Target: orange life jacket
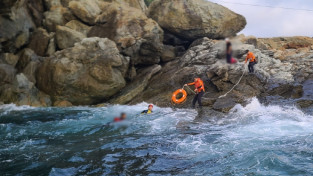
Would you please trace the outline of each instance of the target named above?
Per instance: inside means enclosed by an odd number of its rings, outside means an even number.
[[[245,62],[246,64],[249,59],[250,59],[250,62],[256,62],[256,60],[254,54],[252,52],[248,52]]]
[[[196,81],[192,83],[187,84],[190,85],[195,85],[195,89],[196,88],[198,92],[202,92],[201,91],[205,92],[204,85],[203,81],[199,78],[196,78]]]

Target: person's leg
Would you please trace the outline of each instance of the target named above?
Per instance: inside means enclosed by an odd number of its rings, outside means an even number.
[[[198,94],[196,94],[194,98],[192,104],[193,109],[194,108],[197,100],[198,98]]]
[[[251,72],[254,73],[254,67],[255,63],[252,63],[251,66]]]
[[[198,103],[201,109],[202,106],[202,102],[201,99],[204,93],[202,90],[198,95]]]
[[[251,67],[251,63],[252,65],[251,61],[248,66],[249,72],[250,74],[252,72]]]

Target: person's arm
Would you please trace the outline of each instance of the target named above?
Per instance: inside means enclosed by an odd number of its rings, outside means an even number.
[[[249,55],[249,53],[248,53],[245,60],[245,65],[247,63]]]
[[[189,83],[186,85],[195,85],[195,82],[191,82],[193,83]]]
[[[140,113],[142,114],[146,114],[147,112],[147,110],[145,110]]]

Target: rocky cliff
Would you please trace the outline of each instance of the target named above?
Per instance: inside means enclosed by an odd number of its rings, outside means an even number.
[[[147,8],[143,0],[42,0],[13,0],[0,2],[0,101],[6,103],[14,103],[20,105],[49,106],[93,105],[101,103],[116,103],[121,104],[136,103],[144,101],[156,104],[160,106],[172,106],[170,102],[171,93],[196,77],[201,77],[205,82],[207,92],[204,98],[204,104],[212,109],[223,112],[228,112],[236,103],[245,103],[247,99],[255,96],[260,97],[280,96],[289,99],[294,99],[306,107],[311,105],[310,100],[303,97],[303,84],[312,78],[313,56],[313,39],[306,37],[276,38],[267,39],[241,36],[234,36],[246,26],[245,18],[220,5],[203,0],[155,0]],[[223,98],[217,98],[226,92],[236,84],[244,71],[244,64],[229,65],[225,64],[225,43],[223,39],[231,36],[236,58],[243,62],[245,50],[249,49],[255,53],[260,61],[256,68],[257,73],[253,75],[245,74],[239,85],[229,94]],[[187,103],[176,107],[188,107],[192,98],[188,98]]]

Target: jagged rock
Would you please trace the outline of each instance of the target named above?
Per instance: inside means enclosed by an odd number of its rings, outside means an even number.
[[[55,102],[54,102],[53,106],[58,107],[69,107],[73,106],[72,103],[71,103],[68,101],[57,101]]]
[[[15,48],[19,49],[20,48],[24,46],[29,42],[29,38],[30,36],[29,31],[25,31],[27,32],[24,32],[18,35],[15,40],[14,44]]]
[[[75,16],[77,17],[84,22],[88,24],[93,25],[95,24],[95,20],[97,16],[101,13],[101,2],[97,0],[79,0],[77,1],[72,1],[69,3],[69,7]]]
[[[276,37],[274,38],[262,38],[257,40],[259,44],[257,45],[261,45],[263,46],[267,49],[269,50],[272,49],[296,49],[310,47],[313,45],[313,39],[309,37]]]
[[[147,18],[145,14],[140,10],[121,4],[111,3],[107,3],[102,7],[106,9],[102,14],[98,16],[96,21],[97,25],[91,28],[88,36],[94,36],[103,38],[105,37],[109,38],[117,43],[117,45],[123,54],[131,57],[135,64],[149,65],[161,62],[160,61],[160,57],[163,47],[162,41],[163,39],[163,32],[156,22],[151,19]]]
[[[0,42],[5,42],[3,46],[3,50],[6,52],[10,52],[14,53],[18,49],[26,44],[27,44],[29,37],[29,31],[35,28],[36,26],[32,19],[32,16],[28,13],[27,2],[25,1],[19,1],[14,4],[14,5],[6,15],[1,15],[0,18]]]
[[[22,105],[39,106],[45,106],[43,107],[51,106],[51,101],[49,96],[41,92],[35,87],[34,83],[30,82],[27,78],[22,72],[20,75],[19,73],[16,77],[15,87],[17,87],[17,91],[19,92],[17,96],[17,99],[15,103],[18,105]]]
[[[0,85],[9,84],[13,83],[15,77],[16,71],[12,65],[2,64],[0,64]]]
[[[20,72],[25,69],[26,66],[32,61],[36,61],[38,60],[38,56],[34,53],[34,51],[28,48],[27,48],[23,50],[22,50],[20,54],[20,57],[16,65],[17,70]]]
[[[125,71],[123,65],[127,60],[121,55],[120,55],[115,43],[107,38],[102,39],[98,38],[86,38],[72,48],[69,48],[55,53],[55,55],[44,60],[41,66],[40,66],[36,75],[38,88],[53,97],[54,100],[65,100],[77,105],[86,105],[95,104],[107,99],[121,90],[126,84],[122,74]]]
[[[167,62],[175,59],[176,57],[176,48],[173,46],[168,45],[164,45],[164,47],[161,57],[162,62]]]
[[[47,56],[52,56],[56,51],[56,47],[55,34],[53,34],[53,36],[49,41],[49,42],[46,53]]]
[[[41,92],[35,87],[34,83],[30,82],[27,78],[23,73],[19,73],[21,74],[16,75],[13,80],[12,82],[6,82],[5,84],[1,84],[0,89],[0,99],[5,103],[14,103],[18,105],[42,106],[50,106],[51,104],[50,97],[47,95]]]
[[[63,7],[54,7],[49,11],[45,12],[44,15],[45,16],[44,23],[45,28],[50,32],[55,32],[56,30],[56,26],[58,25],[62,26],[66,24],[67,22],[75,19],[74,17],[68,9]]]
[[[79,42],[83,39],[87,37],[83,34],[67,27],[61,26],[57,26],[56,29],[56,39],[57,45],[60,49],[64,49],[68,48],[73,47],[75,43]]]
[[[148,11],[147,10],[147,7],[144,1],[145,0],[106,0],[104,1],[109,2],[124,3],[132,7],[142,10],[144,12]]]
[[[110,103],[115,104],[125,104],[130,102],[133,98],[137,96],[142,92],[144,91],[144,90],[148,85],[149,81],[154,74],[155,74],[161,70],[161,66],[159,65],[155,65],[144,69],[141,73],[137,75],[137,76],[132,83],[130,83],[127,87],[122,90],[120,94],[119,94],[114,98],[110,100]]]
[[[73,21],[68,22],[65,26],[71,29],[81,33],[85,35],[86,37],[91,27],[88,26],[76,20],[71,20]]]
[[[19,59],[19,56],[17,55],[15,55],[11,53],[2,53],[0,56],[0,64],[8,64],[13,66],[14,67],[15,67]]]
[[[213,109],[221,112],[226,113],[228,112],[237,104],[235,99],[234,98],[224,97],[226,98],[221,98],[217,99],[215,103],[213,105]]]
[[[313,105],[313,100],[300,100],[296,102],[298,103],[297,104],[302,108],[307,108]]]
[[[163,28],[176,35],[189,40],[193,40],[204,37],[208,37],[214,39],[218,39],[227,37],[234,36],[245,27],[246,21],[244,17],[231,11],[228,9],[218,4],[203,0],[194,0],[190,1],[184,0],[154,0],[149,7],[149,17],[157,21],[159,25]]]
[[[202,98],[202,102],[203,106],[212,106],[216,101],[216,99],[214,98]]]
[[[29,43],[28,48],[32,49],[37,55],[41,56],[45,56],[46,54],[47,49],[49,44],[49,42],[52,37],[52,36],[48,34],[48,33],[45,29],[41,28],[38,28],[33,34],[31,38],[30,45]]]
[[[293,86],[295,85],[287,84],[283,84],[285,85],[281,85],[270,90],[267,92],[271,95],[277,95],[281,96],[285,98],[291,98],[295,99],[300,98],[303,96],[303,86],[301,85]]]
[[[61,1],[59,0],[44,0],[44,4],[47,10],[48,8],[50,10],[52,8],[57,7],[61,7],[62,5]]]

